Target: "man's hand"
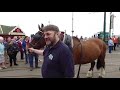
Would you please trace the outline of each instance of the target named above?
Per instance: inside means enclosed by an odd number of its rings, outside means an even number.
[[[43,55],[43,51],[45,50],[40,50],[32,48],[28,48],[31,53],[33,52],[40,55]]]
[[[28,48],[30,52],[34,52],[34,48]]]

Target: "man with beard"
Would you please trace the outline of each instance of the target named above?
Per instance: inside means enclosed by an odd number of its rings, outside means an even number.
[[[43,28],[44,36],[46,44],[46,47],[44,51],[42,50],[32,49],[34,48],[29,48],[30,51],[44,56],[44,61],[42,67],[42,74],[43,78],[73,78],[74,76],[74,62],[72,54],[70,50],[67,45],[60,41],[59,36],[59,28],[57,26],[53,25],[49,25],[44,27]]]

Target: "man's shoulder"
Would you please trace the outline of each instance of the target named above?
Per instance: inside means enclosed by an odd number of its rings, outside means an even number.
[[[65,43],[61,42],[60,47],[59,46],[60,50],[66,51],[69,51],[69,48]]]

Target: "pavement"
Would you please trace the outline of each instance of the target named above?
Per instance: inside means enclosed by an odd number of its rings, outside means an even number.
[[[36,69],[35,67],[33,71],[30,71],[29,64],[25,64],[25,60],[20,60],[20,55],[18,52],[17,59],[17,63],[20,65],[16,66],[9,67],[9,64],[7,64],[8,69],[7,67],[7,69],[0,70],[0,78],[42,78],[41,72],[41,68],[38,68]],[[106,65],[106,69],[105,67],[106,74],[105,78],[120,78],[120,73],[119,69],[120,65],[120,47],[118,47],[117,46],[116,51],[112,51],[111,55],[110,53],[109,55],[108,50],[107,51],[105,61]],[[86,78],[86,74],[90,67],[90,62],[89,64],[85,64],[81,66],[80,74],[80,78]],[[96,70],[96,66],[94,69],[94,74],[93,78],[98,78],[98,73],[100,72]],[[41,56],[39,56],[39,66],[41,67],[43,62],[43,57]],[[75,77],[76,77],[78,69],[78,65],[75,65]]]
[[[112,53],[108,53],[108,49],[106,53],[105,64],[105,69],[106,73],[105,78],[120,78],[120,69],[119,71],[120,63],[120,47],[118,47],[117,46],[116,51],[112,51]],[[81,78],[86,78],[86,74],[90,67],[90,62],[89,64],[85,64],[81,66],[80,77]],[[98,72],[95,65],[94,71],[92,72],[94,72],[93,77],[94,78],[98,78],[99,70]],[[75,68],[75,78],[77,75],[78,69],[78,65],[76,65]]]
[[[10,64],[5,64],[7,65],[7,69],[4,69],[0,70],[0,78],[40,78],[41,77],[42,78],[41,74],[39,73],[41,73],[41,69],[40,69],[42,65],[42,61],[40,61],[40,60],[44,60],[43,59],[42,55],[40,58],[39,56],[39,63],[40,68],[34,68],[33,71],[30,71],[29,64],[25,64],[25,60],[20,60],[20,53],[18,53],[17,58],[17,64],[20,64],[18,66],[14,66],[14,64],[11,68],[9,65]]]

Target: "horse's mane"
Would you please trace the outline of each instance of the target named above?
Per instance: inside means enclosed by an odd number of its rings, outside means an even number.
[[[78,40],[76,41],[80,42],[80,39],[74,36],[73,35],[73,39]]]

